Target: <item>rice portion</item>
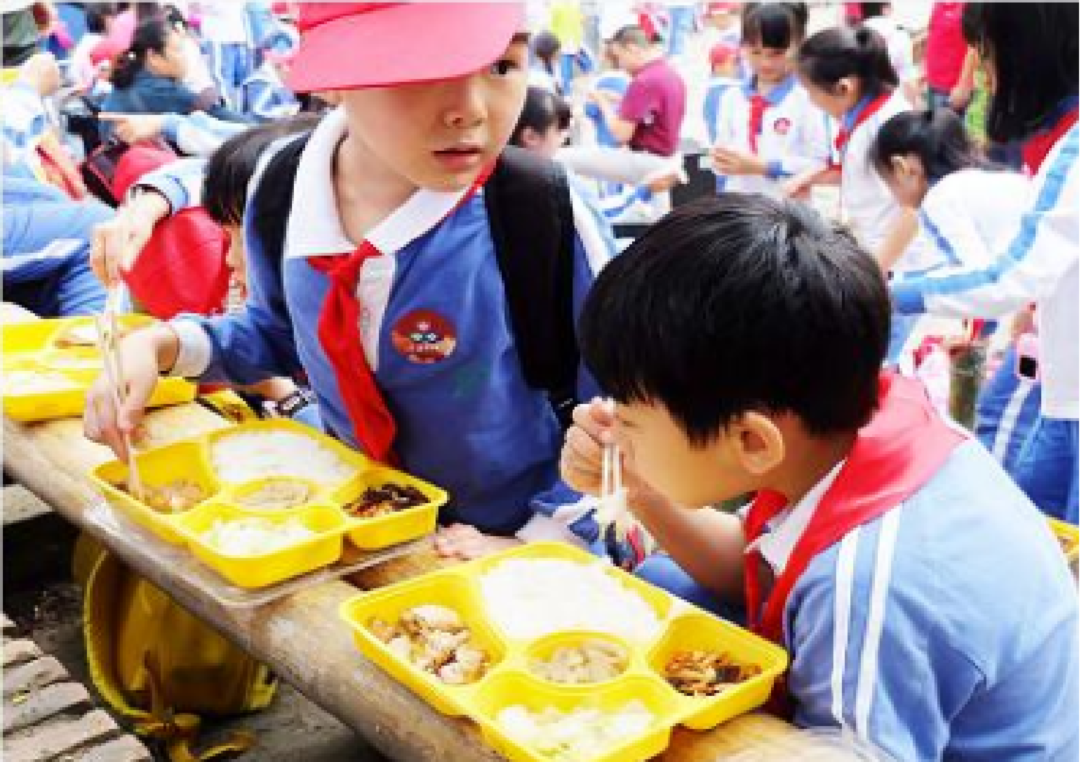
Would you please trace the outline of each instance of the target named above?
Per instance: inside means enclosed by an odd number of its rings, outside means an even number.
[[[328,485],[339,485],[353,476],[355,469],[334,451],[308,436],[287,431],[241,431],[218,438],[211,446],[211,461],[216,474],[223,480],[236,483],[271,477],[292,477],[310,480]]]
[[[567,630],[590,630],[619,636],[634,642],[646,642],[658,637],[661,623],[654,609],[638,594],[625,586],[599,564],[582,564],[560,559],[544,559],[508,558],[478,579],[488,613],[494,623],[510,638],[528,640]]]

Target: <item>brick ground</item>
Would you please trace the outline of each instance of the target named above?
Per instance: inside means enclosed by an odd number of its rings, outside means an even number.
[[[72,680],[61,664],[53,657],[45,655],[32,640],[17,638],[16,627],[6,615],[0,615],[3,634],[3,757],[6,762],[152,762],[152,755],[139,740],[123,731],[105,711],[98,709],[84,686]]]

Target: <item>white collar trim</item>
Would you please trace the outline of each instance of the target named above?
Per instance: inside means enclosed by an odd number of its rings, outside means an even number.
[[[345,233],[338,214],[331,169],[335,152],[346,132],[346,117],[343,109],[339,108],[327,115],[314,131],[299,160],[294,188],[294,199],[299,200],[290,211],[286,235],[285,258],[289,259],[348,254],[359,248]],[[459,204],[468,191],[440,192],[419,188],[406,202],[373,228],[367,235],[367,240],[384,255],[393,255],[434,228]]]
[[[769,531],[763,534],[753,543],[746,548],[748,552],[756,546],[764,560],[768,563],[777,577],[784,571],[795,546],[801,538],[823,497],[835,481],[846,460],[839,463],[827,474],[794,506],[782,512],[768,522]]]

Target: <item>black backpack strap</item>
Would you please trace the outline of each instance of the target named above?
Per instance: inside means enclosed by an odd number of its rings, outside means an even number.
[[[259,179],[253,199],[255,213],[254,229],[267,263],[277,275],[279,283],[282,279],[285,238],[288,221],[293,202],[295,180],[301,155],[312,133],[307,132],[283,145],[268,162]]]
[[[579,357],[575,327],[573,298],[575,225],[567,175],[559,165],[532,152],[510,146],[505,149],[483,190],[495,249],[507,296],[513,330],[526,381],[530,386],[547,391],[553,408],[563,425],[568,427],[575,402]]]

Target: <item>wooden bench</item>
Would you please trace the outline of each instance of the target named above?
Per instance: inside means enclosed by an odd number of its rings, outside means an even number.
[[[474,723],[441,715],[357,652],[350,632],[338,619],[338,605],[361,589],[375,588],[445,566],[429,546],[344,580],[320,584],[257,609],[226,609],[205,595],[176,569],[157,566],[136,542],[118,542],[109,537],[109,547],[139,573],[174,596],[179,603],[259,659],[314,702],[352,728],[388,757],[401,760],[442,759],[478,761],[501,759],[484,744]],[[72,523],[102,539],[99,528],[84,514],[100,498],[86,475],[97,465],[112,459],[112,452],[84,438],[81,421],[70,418],[25,426],[4,417],[4,470]],[[750,749],[763,753],[761,758],[796,759],[800,737],[793,727],[767,714],[756,713],[733,720],[705,734],[678,729],[664,758],[670,762],[705,762]],[[197,404],[191,403],[149,412],[146,421],[155,447],[227,425],[224,420]]]

